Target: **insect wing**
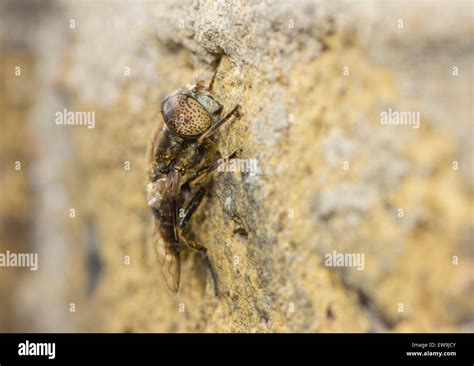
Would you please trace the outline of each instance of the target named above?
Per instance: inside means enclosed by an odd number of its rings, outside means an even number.
[[[174,292],[177,292],[179,287],[180,282],[181,262],[179,252],[175,249],[164,239],[160,233],[160,232],[156,227],[154,235],[154,244],[156,248],[158,254],[158,258],[161,269],[162,275],[169,289]]]
[[[155,220],[154,244],[158,254],[158,259],[160,264],[163,277],[169,289],[174,292],[178,291],[180,281],[181,263],[179,251],[179,245],[177,233],[178,220],[177,197],[179,186],[179,173],[173,170],[168,176],[167,183],[163,193],[162,209],[167,214],[159,221]]]

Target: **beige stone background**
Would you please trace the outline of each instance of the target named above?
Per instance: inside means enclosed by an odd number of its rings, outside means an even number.
[[[0,7],[1,64],[0,205],[0,251],[31,252],[39,254],[39,270],[0,267],[0,331],[211,332],[338,332],[473,331],[474,295],[473,260],[473,1],[168,1],[2,1]],[[145,149],[154,126],[159,122],[159,101],[169,93],[201,77],[209,78],[221,58],[217,73],[216,94],[227,110],[239,102],[242,116],[225,125],[215,139],[223,154],[243,147],[242,158],[257,159],[258,173],[217,173],[206,198],[192,221],[193,232],[206,247],[217,269],[221,294],[216,298],[209,275],[199,256],[191,256],[183,263],[181,288],[176,296],[168,291],[162,281],[151,239],[153,224],[145,199]],[[64,109],[96,112],[96,128],[55,125],[55,113]],[[420,112],[420,128],[380,124],[380,113],[389,109]],[[325,254],[335,252],[365,254],[365,269],[325,267]],[[21,66],[21,76],[15,76],[15,66]],[[22,165],[20,172],[13,168],[18,160]]]

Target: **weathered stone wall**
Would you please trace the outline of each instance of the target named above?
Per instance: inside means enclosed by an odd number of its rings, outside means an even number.
[[[40,255],[40,270],[24,279],[15,291],[16,311],[31,330],[223,332],[443,331],[473,329],[472,242],[472,61],[472,2],[319,2],[213,1],[122,2],[118,3],[54,2],[42,14],[29,49],[35,57],[37,95],[29,124],[37,150],[30,170],[33,206],[32,243]],[[145,199],[145,148],[154,127],[159,122],[159,101],[172,91],[200,78],[209,78],[221,57],[217,72],[216,94],[227,110],[240,103],[242,115],[223,127],[216,140],[223,155],[242,147],[241,158],[257,159],[258,173],[217,173],[209,193],[192,221],[194,235],[206,246],[218,272],[221,297],[215,297],[211,278],[199,257],[190,256],[183,264],[181,288],[176,296],[162,282],[151,239],[153,225]],[[54,125],[55,112],[65,109],[95,112],[95,128]],[[364,270],[352,267],[332,268],[325,265],[326,253],[364,253]],[[419,127],[381,124],[381,111],[419,111]],[[3,219],[13,211],[2,210]]]

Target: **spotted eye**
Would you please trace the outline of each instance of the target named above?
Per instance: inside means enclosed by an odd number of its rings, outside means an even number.
[[[193,137],[198,136],[207,131],[212,124],[212,120],[207,110],[197,101],[193,98],[185,95],[178,94],[167,98],[163,103],[162,110],[164,120],[169,129],[179,135],[187,137]]]

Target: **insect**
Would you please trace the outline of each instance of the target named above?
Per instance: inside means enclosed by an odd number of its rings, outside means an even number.
[[[181,260],[182,253],[191,250],[200,252],[212,275],[216,295],[218,295],[217,275],[207,253],[207,248],[194,240],[189,224],[190,219],[204,197],[211,173],[227,159],[233,158],[240,150],[235,151],[222,159],[212,138],[213,134],[239,110],[238,104],[221,118],[223,106],[214,98],[213,89],[217,69],[208,86],[202,80],[194,85],[189,85],[168,95],[161,103],[161,115],[164,122],[156,127],[152,135],[148,150],[148,170],[147,199],[152,211],[155,223],[155,230],[153,238],[165,282],[171,291],[177,292],[180,284]]]

